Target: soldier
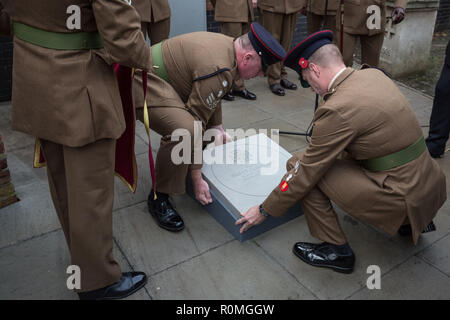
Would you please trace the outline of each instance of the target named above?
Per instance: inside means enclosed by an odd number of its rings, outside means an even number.
[[[285,50],[289,50],[292,40],[298,16],[299,11],[305,6],[306,0],[287,0],[283,1],[275,0],[259,0],[257,5],[259,10],[259,19],[261,23],[273,36],[277,40],[278,40]],[[269,87],[274,94],[281,96],[285,95],[285,89],[296,90],[297,86],[288,80],[284,66],[281,62],[268,68],[267,74]]]
[[[344,1],[344,13],[343,24],[344,28],[343,37],[343,56],[345,65],[351,67],[353,64],[353,58],[357,38],[359,37],[361,45],[361,64],[367,64],[374,67],[378,67],[381,50],[384,39],[384,35],[386,24],[386,11],[385,0],[363,0],[357,1],[351,0],[349,1]],[[397,24],[404,20],[407,0],[395,0],[395,7],[391,17],[393,24]],[[338,24],[339,30],[341,22],[338,13]]]
[[[294,245],[293,252],[303,261],[313,266],[330,268],[337,272],[352,273],[354,266],[355,256],[339,224],[337,216],[332,206],[331,200],[352,216],[393,236],[397,231],[402,235],[412,235],[413,243],[417,244],[421,232],[435,230],[432,220],[447,198],[445,175],[427,151],[418,120],[406,99],[397,87],[382,71],[372,68],[360,70],[345,67],[339,49],[332,43],[332,31],[321,31],[311,36],[297,46],[285,57],[284,64],[298,72],[305,87],[308,83],[314,91],[323,97],[324,102],[315,112],[311,141],[304,153],[296,153],[287,163],[287,172],[281,182],[261,205],[250,208],[235,224],[243,224],[241,232],[263,221],[265,215],[280,216],[300,200],[311,234],[324,243],[316,244],[298,242]]]
[[[131,3],[139,14],[141,21],[141,27],[145,37],[148,35],[152,45],[161,42],[169,37],[170,29],[170,19],[171,13],[169,4],[167,0],[133,0]]]
[[[197,200],[204,205],[212,202],[208,184],[201,177],[201,166],[202,133],[207,129],[215,127],[218,141],[227,142],[227,136],[222,126],[221,100],[232,85],[237,76],[244,80],[263,75],[263,68],[274,63],[281,61],[285,54],[284,48],[258,23],[252,23],[249,33],[235,39],[218,33],[198,32],[183,35],[169,39],[151,47],[154,73],[148,75],[148,93],[150,97],[147,101],[151,128],[162,136],[156,160],[156,183],[148,198],[149,211],[160,227],[176,232],[184,229],[184,222],[169,202],[169,195],[185,194],[186,179],[189,172]],[[178,135],[189,141],[191,148],[182,151],[187,160],[179,161],[172,158],[173,153],[178,154],[175,148],[180,143]],[[143,109],[138,109],[138,118],[143,119]],[[175,129],[185,129],[183,134],[176,133]],[[200,151],[200,159],[196,160],[195,151]]]
[[[430,121],[429,135],[426,140],[427,147],[432,157],[439,158],[444,154],[447,141],[449,137],[450,125],[450,40],[446,49],[446,55],[440,78],[435,89],[435,95]]]
[[[338,42],[339,38],[336,33],[337,28],[336,27],[336,15],[340,4],[340,0],[308,0],[307,4],[305,9],[307,17],[307,30],[308,34],[312,34],[322,29],[322,28],[331,30],[334,34],[334,42],[339,48]],[[326,21],[324,21],[325,17],[326,12]]]
[[[146,70],[151,68],[150,50],[141,32],[139,16],[126,0],[85,0],[3,1],[12,7],[12,17],[14,28],[14,48],[12,118],[12,128],[38,137],[45,157],[51,196],[69,247],[72,263],[80,268],[81,286],[77,292],[80,299],[116,299],[126,297],[144,286],[147,280],[145,273],[141,272],[122,273],[119,265],[113,257],[112,228],[112,213],[114,193],[115,143],[124,131],[125,124],[121,101],[112,65],[113,62]]]
[[[215,8],[215,20],[221,23],[221,30],[223,34],[231,37],[236,38],[246,33],[248,33],[250,24],[254,19],[253,5],[252,0],[213,0],[212,2]],[[255,94],[247,90],[242,79],[236,78],[232,89],[224,95],[223,99],[230,101],[234,100],[235,96],[239,96],[245,99],[254,100],[257,98]]]

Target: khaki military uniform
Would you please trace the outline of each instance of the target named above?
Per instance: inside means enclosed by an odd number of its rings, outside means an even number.
[[[325,103],[317,108],[314,116],[313,131],[310,144],[303,154],[295,154],[287,163],[287,171],[280,186],[275,188],[262,205],[264,209],[273,216],[280,216],[300,200],[312,235],[323,241],[339,245],[347,242],[331,204],[331,200],[352,216],[384,231],[391,235],[395,234],[401,225],[408,221],[412,224],[414,244],[418,241],[421,232],[433,218],[446,199],[446,185],[444,173],[426,150],[416,159],[405,164],[388,170],[373,172],[362,167],[358,161],[380,157],[397,152],[411,145],[422,136],[422,131],[415,115],[408,102],[393,82],[377,69],[366,69],[358,71],[348,67],[336,80],[328,94],[324,95]],[[345,160],[341,158],[345,150]]]
[[[185,194],[186,177],[189,170],[201,169],[202,132],[208,128],[222,124],[222,113],[221,100],[224,94],[229,91],[238,73],[234,47],[234,39],[218,33],[202,32],[196,32],[175,37],[162,42],[162,56],[168,75],[169,83],[153,73],[148,74],[148,96],[147,101],[151,128],[162,136],[156,160],[156,191],[168,194]],[[173,134],[175,129],[185,129],[189,135],[182,135],[190,141],[193,150],[195,147],[199,157],[194,165],[194,153],[191,154],[191,164],[175,164],[171,157],[172,151],[180,142],[180,138],[172,140]],[[137,106],[143,106],[142,97],[135,96],[138,101]],[[194,132],[196,120],[199,125],[199,132]],[[137,112],[138,117],[142,122],[142,109]]]
[[[152,45],[162,41],[168,38],[170,33],[170,20],[171,12],[168,0],[133,0],[132,4],[138,12],[140,16],[141,20],[141,25],[144,35],[148,35]]]
[[[299,12],[305,6],[306,0],[258,0],[259,17],[260,23],[282,46],[288,52],[291,44]],[[287,79],[287,72],[281,62],[269,66],[267,72],[268,81],[269,85],[280,83],[281,79]]]
[[[307,30],[308,34],[314,33],[322,29],[323,23],[325,18],[326,0],[308,0],[306,8],[307,10]],[[325,28],[330,30],[334,33],[333,43],[339,46],[339,36],[336,31],[337,31],[336,22],[336,15],[340,4],[340,0],[328,0],[327,15],[325,23]]]
[[[104,45],[103,49],[71,50],[54,50],[35,45],[14,37],[14,51],[12,109],[12,128],[40,138],[47,165],[47,171],[51,195],[71,253],[72,264],[80,266],[81,271],[81,292],[105,287],[117,281],[121,276],[120,268],[112,254],[112,213],[114,190],[115,141],[124,132],[125,124],[121,101],[112,65],[113,61],[131,67],[151,69],[150,50],[142,35],[139,18],[135,10],[124,0],[49,0],[44,2],[28,0],[9,2],[13,7],[12,20],[43,30],[61,33],[84,32],[99,32]],[[75,5],[81,8],[81,29],[68,30],[67,21],[71,14],[67,14],[68,7]]]
[[[343,53],[344,61],[347,66],[352,66],[353,62],[353,57],[355,50],[356,41],[359,36],[361,47],[361,63],[373,66],[378,66],[380,57],[381,50],[384,39],[384,33],[386,25],[386,9],[385,0],[349,0],[344,2],[344,14]],[[367,8],[372,5],[376,5],[380,7],[381,11],[381,23],[379,29],[368,30],[367,21],[370,15],[367,11]],[[395,7],[406,8],[407,0],[395,0]],[[339,14],[337,25],[340,28],[341,23]]]
[[[252,0],[218,0],[214,2],[215,10],[215,20],[221,23],[221,32],[225,35],[235,38],[249,32],[250,25],[254,20],[254,16]],[[239,91],[245,90],[244,82],[241,78],[237,78],[232,89]]]

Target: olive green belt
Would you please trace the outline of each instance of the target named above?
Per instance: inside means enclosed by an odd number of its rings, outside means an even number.
[[[170,81],[163,59],[162,50],[162,41],[151,47],[153,68],[156,75],[164,80],[169,83]]]
[[[405,164],[409,162],[418,158],[426,149],[426,146],[423,135],[417,141],[408,147],[395,153],[391,154],[385,156],[361,161],[362,166],[367,169],[371,171],[383,171],[391,169]]]
[[[59,50],[83,50],[103,48],[102,38],[98,32],[83,32],[63,33],[46,31],[23,24],[15,21],[13,24],[14,35],[18,38],[29,43],[45,48]]]

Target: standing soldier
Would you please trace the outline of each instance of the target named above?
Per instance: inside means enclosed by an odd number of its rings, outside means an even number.
[[[112,66],[114,62],[127,66],[149,70],[151,66],[150,50],[141,32],[139,16],[126,0],[48,0],[44,2],[35,0],[6,0],[7,4],[11,5],[14,30],[14,50],[12,112],[12,128],[38,137],[45,157],[51,196],[71,254],[71,263],[80,268],[81,288],[77,288],[80,299],[116,299],[126,297],[144,286],[147,280],[145,273],[139,272],[122,273],[119,265],[113,257],[112,218],[116,140],[121,136],[125,129],[125,121],[117,83]]]
[[[336,33],[337,28],[336,27],[336,15],[340,4],[340,0],[308,0],[306,7],[307,23],[307,30],[308,34],[314,33],[320,30],[324,27],[332,31],[334,35],[334,43],[338,46],[339,37]],[[325,13],[326,15],[326,22],[325,19]]]
[[[215,8],[215,20],[221,23],[221,30],[223,34],[231,37],[236,38],[246,33],[248,33],[250,24],[254,19],[253,4],[252,0],[213,0],[212,2]],[[247,90],[242,79],[236,78],[232,89],[224,95],[223,99],[230,101],[234,100],[234,96],[239,96],[245,99],[254,100],[257,98],[255,94]]]
[[[367,64],[374,67],[378,67],[381,50],[384,39],[384,35],[386,24],[386,9],[385,0],[363,0],[357,1],[351,0],[349,1],[344,1],[344,12],[343,25],[344,29],[343,36],[343,56],[345,65],[351,67],[353,64],[353,59],[357,38],[359,37],[361,45],[361,64]],[[391,19],[393,24],[398,24],[404,19],[407,0],[395,0],[395,8],[392,13]],[[338,28],[341,28],[340,14],[338,16]]]
[[[260,23],[271,33],[276,40],[278,40],[285,50],[288,51],[291,44],[298,16],[300,10],[305,7],[306,0],[258,0],[259,17]],[[280,62],[268,68],[267,74],[269,87],[274,94],[281,96],[285,95],[285,89],[296,90],[297,86],[288,80],[286,71],[284,65]]]
[[[156,160],[156,182],[148,198],[149,211],[160,227],[175,232],[184,229],[184,222],[169,201],[169,195],[185,194],[186,178],[190,175],[196,199],[204,206],[212,201],[208,185],[201,176],[202,158],[202,137],[206,129],[215,129],[216,142],[228,142],[227,136],[222,125],[222,117],[221,100],[232,85],[237,76],[244,80],[263,75],[263,69],[267,66],[281,61],[286,52],[277,41],[262,27],[257,23],[252,23],[249,33],[235,39],[221,34],[209,32],[195,32],[171,38],[151,47],[152,61],[154,73],[148,74],[148,96],[147,101],[150,127],[162,136]],[[180,138],[184,141],[189,141],[186,148],[179,148]],[[142,120],[145,109],[140,109],[137,116]]]
[[[169,37],[170,29],[170,19],[171,13],[169,4],[167,0],[133,0],[131,3],[139,14],[141,21],[141,26],[144,37],[148,36],[152,45],[161,42]]]

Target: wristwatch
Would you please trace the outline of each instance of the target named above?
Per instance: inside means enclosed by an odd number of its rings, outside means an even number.
[[[262,216],[267,217],[270,215],[263,209],[262,204],[260,204],[259,208],[259,212],[260,212]]]

